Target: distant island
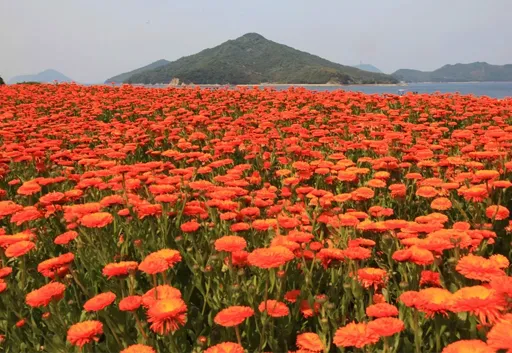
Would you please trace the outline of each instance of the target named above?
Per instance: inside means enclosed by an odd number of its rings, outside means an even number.
[[[492,65],[485,62],[473,62],[475,63],[463,64],[459,63],[454,65],[446,65],[436,70],[431,72],[408,69],[399,69],[391,75],[400,81],[411,82],[473,82],[496,81],[512,81],[512,64],[502,65]]]
[[[110,78],[106,82],[117,82],[147,84],[170,83],[174,78],[185,84],[256,84],[265,83],[280,84],[389,84],[399,82],[396,78],[386,74],[364,71],[354,67],[341,65],[311,54],[271,41],[256,33],[248,33],[238,38],[225,42],[213,48],[206,49],[194,55],[183,57],[175,61],[161,65],[162,61],[157,62],[131,72]],[[157,67],[149,67],[158,63]]]
[[[372,72],[377,73],[383,73],[381,70],[374,66],[370,64],[358,64],[360,65],[355,65],[354,67],[364,71]]]
[[[16,76],[11,78],[7,83],[11,84],[26,82],[33,82],[46,83],[55,81],[62,82],[72,82],[72,79],[57,71],[52,69],[49,69],[44,71],[37,74],[25,75]]]

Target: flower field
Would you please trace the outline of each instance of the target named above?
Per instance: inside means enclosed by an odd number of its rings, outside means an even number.
[[[512,100],[452,95],[373,96],[350,92],[313,92],[302,89],[279,91],[243,88],[235,90],[159,89],[61,84],[1,86],[0,90],[0,352],[241,353],[245,352],[302,353],[352,352],[457,353],[512,352],[512,279],[509,275],[512,233],[509,210],[512,206]]]

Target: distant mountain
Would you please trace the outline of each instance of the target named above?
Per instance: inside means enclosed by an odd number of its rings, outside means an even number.
[[[370,64],[361,64],[359,65],[355,65],[354,67],[364,71],[372,72],[377,73],[381,73],[383,72],[376,67]]]
[[[109,83],[113,82],[120,83],[125,81],[130,77],[136,74],[161,67],[170,63],[170,61],[163,59],[162,59],[148,65],[134,70],[129,72],[123,73],[113,77],[106,80],[105,83]]]
[[[57,81],[60,82],[72,82],[72,79],[55,70],[49,69],[44,71],[37,74],[29,75],[22,75],[13,77],[7,82],[11,84],[23,82],[42,82],[40,83]]]
[[[485,62],[473,62],[475,63],[465,64],[446,65],[434,71],[428,72],[406,69],[400,69],[391,75],[399,80],[409,82],[461,82],[484,81],[512,81],[512,65],[492,65]]]
[[[212,48],[206,49],[196,54],[182,58],[160,67],[135,74],[123,81],[129,83],[141,83],[145,84],[168,83],[174,78],[178,78],[182,82],[200,84],[239,84],[284,83],[296,84],[309,83],[314,84],[337,83],[347,84],[354,83],[396,83],[396,79],[388,75],[366,72],[353,67],[341,65],[296,49],[271,41],[256,33],[248,33],[234,40],[230,40]]]

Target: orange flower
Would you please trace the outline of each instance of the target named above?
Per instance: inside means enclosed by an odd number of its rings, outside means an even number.
[[[61,234],[56,237],[55,236],[54,243],[58,245],[63,245],[67,244],[71,241],[77,237],[78,237],[78,233],[75,231],[68,231],[66,232]]]
[[[27,294],[26,298],[26,302],[29,306],[34,307],[46,306],[53,300],[58,300],[62,299],[64,291],[66,287],[63,283],[53,282],[43,286],[42,287]]]
[[[225,327],[229,327],[236,326],[242,323],[246,319],[254,315],[254,311],[252,308],[245,306],[232,306],[222,310],[215,316],[214,321],[217,324]]]
[[[509,219],[508,218],[510,214],[509,210],[505,207],[498,205],[494,205],[487,207],[487,208],[485,212],[486,216],[490,219],[501,220]]]
[[[156,253],[152,253],[145,257],[143,261],[139,264],[138,269],[143,272],[151,275],[159,273],[166,271],[169,267],[168,261],[161,255]]]
[[[129,296],[122,299],[119,303],[119,309],[122,311],[134,311],[138,309],[142,304],[142,298],[141,296],[133,295],[134,296]]]
[[[512,314],[507,314],[497,323],[493,326],[487,335],[487,344],[496,351],[501,349],[511,351],[512,349],[512,340],[510,339],[512,330]]]
[[[84,306],[83,306],[86,311],[98,311],[103,309],[114,302],[116,295],[112,292],[104,292],[106,293],[101,293],[97,295],[85,302]]]
[[[32,195],[41,191],[41,186],[36,183],[37,182],[31,181],[29,181],[24,183],[18,188],[17,193],[17,194],[22,195]]]
[[[112,263],[108,264],[104,267],[102,271],[103,275],[108,277],[108,279],[109,279],[115,276],[124,276],[128,275],[131,271],[136,271],[138,265],[137,262],[131,261],[125,261],[117,263]]]
[[[234,252],[244,250],[247,245],[247,243],[245,239],[239,236],[223,236],[215,241],[215,249],[218,251]]]
[[[161,285],[153,288],[145,293],[142,297],[142,301],[144,306],[148,308],[157,300],[171,298],[182,298],[181,292],[177,289],[171,286],[167,285]],[[156,295],[155,293],[156,290]]]
[[[89,321],[86,321],[75,324],[70,327],[67,333],[67,340],[73,345],[80,347],[80,348],[89,343],[93,341],[99,341],[99,336],[103,334],[103,324],[98,321],[93,320]]]
[[[302,349],[308,352],[322,352],[325,348],[325,347],[320,338],[316,333],[307,332],[298,335],[296,339],[296,344],[299,349]]]
[[[488,282],[495,276],[501,276],[505,275],[504,271],[500,268],[501,266],[495,261],[471,254],[469,254],[459,260],[456,266],[456,270],[467,278],[472,279]]]
[[[452,293],[445,289],[439,288],[427,288],[419,291],[415,300],[414,305],[419,311],[424,312],[428,317],[432,316],[437,313],[446,314],[446,312],[449,308],[452,298]]]
[[[255,250],[249,254],[247,260],[250,265],[258,267],[263,269],[274,268],[284,265],[287,262],[295,258],[294,254],[290,250],[285,247],[281,246],[275,246],[268,248],[260,248]]]
[[[351,194],[352,200],[357,201],[361,201],[371,199],[374,197],[375,193],[373,190],[367,187],[360,187],[352,192]]]
[[[378,334],[368,328],[366,323],[356,323],[352,322],[343,327],[339,328],[335,333],[333,340],[334,344],[339,347],[352,347],[361,348],[367,345],[372,344],[378,342],[380,338]]]
[[[204,353],[244,353],[245,351],[243,347],[236,343],[230,342],[225,342],[218,344],[207,349],[206,349]]]
[[[151,347],[146,345],[140,344],[134,344],[121,351],[120,353],[156,353],[154,349]]]
[[[418,188],[415,194],[418,196],[426,198],[432,198],[438,195],[438,193],[436,189],[434,187],[430,186],[423,186],[419,188]]]
[[[486,343],[479,340],[461,340],[448,345],[443,349],[441,353],[493,353],[496,351],[486,344]]]
[[[377,317],[375,318],[387,317],[398,316],[399,313],[397,308],[393,305],[386,303],[377,303],[379,304],[374,304],[367,307],[366,310],[366,315],[370,317]]]
[[[384,285],[387,280],[387,273],[385,270],[377,268],[364,268],[357,270],[357,278],[363,287],[368,288],[372,286],[376,288],[380,286],[384,286]]]
[[[80,220],[80,224],[86,227],[93,228],[100,228],[104,227],[109,224],[112,223],[113,219],[112,215],[110,213],[106,212],[94,212],[96,213],[87,214],[83,216]]]
[[[278,301],[272,300],[267,300],[266,302],[262,302],[258,307],[259,311],[262,312],[267,311],[267,314],[272,317],[281,317],[289,315],[289,308],[283,303]]]
[[[35,248],[36,244],[30,241],[19,241],[7,247],[5,251],[5,256],[10,258],[13,257],[18,257],[22,256],[26,254],[31,250]]]
[[[367,326],[368,330],[372,331],[378,335],[382,337],[386,337],[391,336],[404,330],[405,329],[405,325],[400,319],[388,317],[381,317],[369,322]]]
[[[480,286],[473,286],[471,287],[464,287],[455,292],[452,297],[452,301],[450,305],[450,310],[457,313],[460,312],[468,312],[478,317],[481,323],[483,324],[496,322],[499,317],[501,312],[506,308],[506,301],[504,297],[498,294],[495,290]]]
[[[186,321],[187,306],[183,300],[179,298],[168,298],[164,299],[159,299],[151,305],[147,313],[148,317],[148,322],[152,323],[150,327],[151,330],[161,335],[168,334],[169,332],[173,332],[179,329],[179,327],[184,325]]]
[[[69,265],[74,259],[73,253],[66,253],[56,257],[45,260],[38,264],[37,269],[42,275],[46,277],[53,278],[56,274],[60,277],[66,274]]]
[[[439,210],[441,211],[450,209],[452,207],[452,203],[449,198],[441,197],[439,198],[437,198],[432,201],[430,206],[432,209]]]
[[[172,249],[161,249],[147,256],[160,256],[166,260],[168,264],[169,267],[171,268],[177,263],[181,261],[182,259],[180,252],[176,250]]]

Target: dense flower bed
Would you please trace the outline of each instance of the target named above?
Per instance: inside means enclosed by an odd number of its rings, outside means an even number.
[[[315,93],[302,89],[280,91],[250,89],[226,90],[175,89],[64,85],[18,85],[0,87],[0,318],[1,348],[6,352],[121,352],[125,353],[182,352],[231,353],[254,352],[445,352],[512,352],[512,279],[509,275],[511,248],[510,214],[512,163],[512,101],[452,95],[371,96],[347,91]]]

